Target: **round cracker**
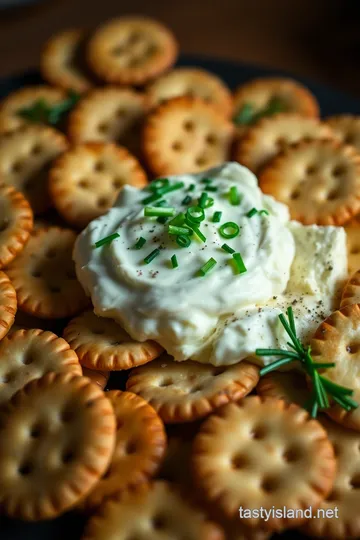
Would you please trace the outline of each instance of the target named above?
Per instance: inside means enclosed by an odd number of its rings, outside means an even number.
[[[100,388],[104,390],[106,386],[109,379],[110,373],[106,371],[99,371],[88,369],[90,368],[83,367],[82,370],[83,372],[83,376],[89,378],[93,383],[97,384]]]
[[[306,404],[309,400],[309,393],[307,381],[301,372],[297,371],[281,372],[277,372],[273,371],[260,378],[259,382],[256,388],[257,394],[262,397],[270,397],[280,399],[285,401],[288,403],[294,403],[306,409]]]
[[[182,362],[175,362],[169,356],[165,355],[145,366],[133,369],[130,374],[127,383],[126,388],[142,397],[151,404],[166,423],[173,423],[190,422],[206,416],[219,407],[231,401],[235,401],[247,395],[256,385],[259,379],[259,367],[244,361],[228,367],[216,367],[190,361]]]
[[[73,147],[57,159],[50,171],[49,178],[49,191],[55,207],[59,213],[70,225],[83,229],[89,222],[105,213],[112,207],[121,188],[126,184],[141,188],[147,185],[146,175],[136,158],[124,148],[111,143],[89,143]]]
[[[278,200],[288,205],[292,219],[297,220],[307,225],[311,224],[328,225],[341,225],[360,211],[360,157],[352,146],[344,146],[334,141],[317,140],[310,142],[300,142],[286,149],[284,153],[274,158],[259,176],[259,185],[264,193],[272,195]]]
[[[107,82],[125,85],[142,85],[155,78],[175,63],[178,51],[177,42],[169,29],[160,23],[152,19],[138,16],[129,16],[111,20],[97,29],[89,41],[87,52],[88,63],[96,75]]]
[[[211,106],[200,99],[183,96],[169,100],[158,107],[148,116],[144,124],[143,139],[143,149],[146,160],[155,175],[175,174],[189,172],[197,172],[219,164],[228,159],[234,130],[232,123]]]
[[[29,204],[23,195],[10,186],[0,185],[0,269],[8,265],[24,248],[33,227],[33,214]]]
[[[138,342],[132,339],[116,322],[111,319],[96,316],[92,311],[86,311],[69,322],[64,331],[64,337],[71,345],[76,352],[82,365],[91,369],[108,371],[129,369],[133,367],[147,363],[156,358],[162,353],[163,349],[160,345],[153,341]]]
[[[3,510],[8,516],[29,520],[49,519],[59,515],[75,504],[92,489],[106,469],[110,461],[115,441],[115,419],[111,404],[100,388],[85,378],[68,373],[64,374],[49,373],[40,379],[34,380],[16,394],[0,414],[1,435],[0,440],[0,502]]]
[[[344,114],[342,115],[337,115],[326,118],[325,121],[336,133],[338,137],[343,144],[351,145],[357,148],[357,150],[360,150],[360,116]]]
[[[75,143],[94,142],[116,142],[126,147],[136,155],[140,155],[140,138],[141,128],[148,106],[144,95],[132,89],[109,86],[95,89],[82,98],[70,114],[68,121],[68,136]]]
[[[56,227],[51,227],[47,229],[37,229],[31,236],[23,251],[12,263],[8,268],[7,272],[17,292],[19,309],[37,317],[53,319],[69,317],[86,308],[89,302],[80,284],[76,279],[75,266],[72,257],[72,250],[77,236],[73,231]]]
[[[44,100],[48,105],[56,105],[62,102],[66,99],[66,94],[63,90],[44,85],[39,85],[35,86],[31,86],[23,87],[9,94],[0,104],[0,133],[5,133],[13,131],[29,124],[27,120],[17,113],[22,109],[32,107],[36,102]]]
[[[355,304],[360,304],[360,270],[357,270],[351,277],[347,282],[343,290],[341,300],[340,309],[348,305]]]
[[[306,411],[294,404],[288,404],[281,400],[253,396],[244,399],[237,403],[231,403],[218,410],[203,423],[194,441],[193,466],[195,477],[208,500],[215,504],[224,514],[233,519],[238,515],[240,506],[249,510],[262,508],[266,509],[287,507],[293,509],[317,508],[323,499],[330,493],[335,475],[336,463],[333,449],[324,429],[316,420],[310,419]],[[270,516],[267,521],[254,517],[241,519],[245,524],[254,527],[260,526],[267,530],[281,530],[287,527],[295,527],[307,519],[298,514],[294,518]]]
[[[347,239],[348,266],[349,274],[351,275],[355,273],[360,267],[360,221],[358,215],[345,224],[345,228]]]
[[[84,31],[80,29],[69,29],[61,32],[52,36],[46,43],[42,51],[40,59],[40,68],[43,78],[51,84],[66,90],[73,90],[80,93],[88,91],[93,85],[91,78],[82,56],[86,35]]]
[[[62,373],[67,372],[77,375],[82,375],[82,370],[76,354],[65,340],[51,332],[38,329],[23,329],[12,332],[0,342],[0,404],[5,403],[20,389],[33,379],[37,379],[50,372]]]
[[[1,179],[5,184],[10,185],[25,195],[35,213],[42,213],[50,207],[50,200],[48,192],[48,168],[54,159],[67,149],[67,141],[61,133],[49,127],[38,125],[29,125],[20,130],[12,132],[0,138],[0,173]]]
[[[0,340],[2,340],[6,335],[8,333],[14,322],[17,309],[17,301],[16,292],[8,277],[4,272],[0,271]]]
[[[298,113],[281,113],[270,117],[266,117],[247,129],[246,134],[238,140],[234,150],[234,159],[251,170],[256,174],[278,154],[289,146],[302,140],[309,141],[319,139],[335,139],[335,134],[330,127],[320,121],[316,118],[302,116]]]
[[[332,491],[326,500],[322,502],[319,508],[320,515],[313,519],[309,519],[302,528],[303,532],[312,537],[342,540],[360,538],[360,518],[359,514],[360,500],[360,462],[359,458],[360,440],[359,433],[342,427],[322,415],[319,420],[325,429],[330,440],[333,445],[337,459],[337,471]],[[331,518],[320,514],[326,511],[330,515],[331,510],[337,514]]]
[[[146,93],[151,107],[155,107],[159,105],[163,102],[174,97],[183,96],[197,97],[212,105],[222,114],[227,118],[231,116],[233,107],[232,102],[232,97],[229,89],[221,79],[214,74],[205,70],[193,66],[188,68],[177,68],[161,76],[148,87]]]
[[[158,481],[149,485],[143,484],[131,491],[124,494],[119,498],[108,501],[99,508],[98,512],[91,517],[86,527],[82,540],[103,540],[137,538],[145,534],[147,540],[159,540],[163,538],[170,538],[174,540],[224,540],[224,535],[221,527],[207,520],[202,512],[189,502],[183,498],[171,484],[164,482]]]
[[[117,423],[116,440],[113,456],[106,473],[87,497],[83,504],[87,508],[93,508],[98,506],[106,499],[117,495],[149,480],[157,471],[164,456],[166,445],[166,436],[164,426],[161,420],[154,410],[146,401],[132,393],[114,390],[106,393],[113,407]]]
[[[310,343],[314,362],[326,363],[335,362],[335,367],[326,370],[322,375],[337,384],[354,390],[353,400],[360,404],[360,307],[357,303],[345,306],[331,314],[319,327]],[[335,421],[349,428],[360,431],[360,407],[347,411],[336,404],[325,411]]]

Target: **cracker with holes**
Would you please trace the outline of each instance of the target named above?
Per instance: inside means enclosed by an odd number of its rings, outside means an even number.
[[[239,507],[250,510],[261,508],[267,509],[287,507],[293,509],[317,508],[331,491],[336,471],[336,462],[332,446],[324,430],[318,421],[311,419],[306,411],[294,404],[288,404],[282,400],[252,396],[235,403],[231,403],[218,410],[203,423],[194,441],[193,454],[193,467],[196,480],[208,501],[215,504],[217,508],[227,516],[234,519],[239,513]],[[295,527],[307,519],[297,514],[292,520],[288,516],[278,517],[270,515],[268,522],[246,512],[240,518],[245,525],[279,531],[287,527]]]
[[[106,371],[98,371],[83,367],[82,370],[83,372],[83,376],[88,378],[94,383],[104,390],[106,386],[109,379],[110,373]]]
[[[50,372],[63,373],[70,373],[81,376],[82,370],[75,352],[71,350],[67,342],[50,331],[45,331],[38,329],[23,329],[12,332],[0,342],[0,404],[4,404],[20,389],[33,379],[37,379]]]
[[[163,538],[170,538],[174,540],[225,540],[224,533],[220,526],[207,520],[203,512],[180,495],[177,489],[168,482],[157,481],[151,484],[143,484],[131,491],[126,492],[116,499],[111,499],[101,506],[98,511],[89,520],[81,540],[107,540],[115,537],[120,539],[139,538],[145,534],[147,539],[152,540]]]
[[[111,404],[99,387],[86,378],[67,373],[63,374],[49,373],[42,378],[32,381],[24,388],[15,394],[11,401],[0,412],[0,436],[0,504],[6,515],[30,521],[54,518],[73,506],[93,488],[107,468],[114,448],[116,423]]]
[[[72,258],[72,252],[76,237],[75,233],[71,230],[54,227],[46,229],[39,229],[34,232],[22,252],[6,270],[17,292],[19,309],[37,317],[53,319],[69,317],[84,309],[89,302],[80,284],[76,279],[75,268]]]
[[[147,185],[146,175],[136,158],[124,148],[111,143],[88,143],[81,145],[77,145],[66,152],[56,160],[51,169],[49,176],[49,189],[51,197],[56,208],[65,221],[74,227],[83,228],[92,220],[103,214],[112,207],[121,188],[126,184],[141,188]]]
[[[86,311],[82,314],[70,321],[64,331],[64,337],[76,352],[82,365],[91,369],[111,371],[129,369],[136,366],[142,365],[155,359],[163,352],[163,348],[155,342],[150,340],[143,342],[134,341],[114,320],[101,317],[97,317],[92,311]]]
[[[359,514],[360,500],[360,435],[355,431],[346,429],[323,416],[319,420],[325,429],[332,444],[337,458],[337,470],[332,491],[319,507],[319,516],[315,519],[309,519],[302,528],[303,532],[312,537],[343,540],[360,538],[360,518]]]
[[[6,266],[23,250],[33,228],[33,213],[28,202],[21,193],[17,192],[12,186],[0,185],[0,269]]]
[[[2,340],[7,333],[8,333],[14,322],[17,309],[17,301],[16,292],[10,281],[8,277],[4,272],[0,271],[0,340]]]
[[[233,136],[233,126],[226,118],[210,105],[200,99],[185,96],[171,99],[156,108],[146,119],[143,132],[143,150],[147,163],[155,175],[175,174],[189,172],[198,172],[222,163],[228,159]]]
[[[62,89],[43,85],[32,86],[24,87],[11,93],[4,99],[0,102],[0,134],[7,133],[23,127],[29,124],[28,120],[21,115],[21,109],[28,109],[32,107],[37,103],[43,101],[50,105],[58,105],[66,99],[66,94]]]
[[[150,106],[155,107],[159,105],[163,102],[174,97],[183,96],[197,97],[212,105],[222,114],[228,119],[232,113],[232,97],[229,89],[221,79],[212,73],[199,68],[177,68],[160,77],[148,86],[146,94],[148,98]]]
[[[0,137],[0,175],[3,182],[13,187],[24,194],[36,215],[50,208],[50,200],[48,190],[48,170],[53,160],[67,149],[67,141],[62,134],[51,128],[38,125],[30,125],[21,130],[10,133],[5,136]]]
[[[106,499],[118,495],[148,481],[157,471],[164,456],[166,445],[166,436],[164,426],[161,420],[154,410],[146,401],[132,393],[113,390],[106,394],[113,407],[117,423],[115,447],[112,459],[105,474],[87,497],[82,506],[89,509],[99,506]]]
[[[90,38],[87,49],[87,60],[94,73],[101,79],[109,83],[138,86],[149,82],[171,67],[176,61],[178,49],[177,42],[169,29],[157,21],[144,17],[130,16],[111,20],[98,28]]]
[[[342,295],[340,307],[342,308],[348,305],[355,304],[360,304],[360,270],[357,270],[351,277],[346,284],[343,290]]]
[[[353,147],[341,145],[334,141],[324,141],[319,140],[310,142],[300,142],[289,148],[282,154],[274,158],[259,176],[259,185],[264,193],[272,195],[278,200],[288,205],[292,219],[299,221],[306,225],[312,224],[325,225],[342,225],[359,212],[360,208],[360,156]]]
[[[326,118],[325,121],[335,132],[337,136],[343,144],[351,145],[360,150],[360,116],[344,114],[345,115],[338,115]]]
[[[301,371],[279,372],[273,371],[260,378],[259,382],[256,388],[257,394],[262,397],[270,397],[284,400],[288,403],[294,403],[306,409],[306,405],[309,399],[309,394],[308,385]]]
[[[46,43],[41,53],[40,66],[41,73],[44,79],[52,85],[67,90],[73,90],[80,93],[88,91],[93,85],[93,81],[85,62],[84,55],[84,44],[86,37],[85,32],[80,29],[69,29],[52,36]]]
[[[147,103],[144,95],[132,89],[109,86],[95,89],[82,98],[70,114],[68,121],[68,136],[73,143],[96,142],[115,142],[124,146],[137,155],[140,155],[140,136],[142,124],[148,109]]]
[[[217,408],[231,401],[235,401],[247,395],[256,385],[259,379],[259,369],[254,365],[243,361],[225,368],[201,364],[192,361],[176,362],[165,355],[147,365],[132,370],[127,383],[127,390],[138,394],[151,404],[166,423],[173,423],[190,422],[208,415]]]
[[[351,398],[360,404],[360,305],[355,304],[346,306],[331,314],[319,327],[310,343],[314,362],[320,362],[324,363],[335,362],[335,367],[326,370],[323,376],[333,382],[354,390]],[[335,403],[332,408],[326,410],[333,420],[349,428],[360,431],[360,407],[348,410]]]
[[[263,118],[253,126],[249,127],[245,135],[239,139],[234,150],[234,159],[251,170],[256,174],[273,158],[288,146],[302,140],[335,139],[335,134],[330,127],[320,121],[316,118],[302,116],[297,113],[281,113],[273,116]]]
[[[358,216],[356,216],[344,225],[346,233],[347,239],[348,266],[349,274],[351,275],[355,273],[360,267],[360,220]]]

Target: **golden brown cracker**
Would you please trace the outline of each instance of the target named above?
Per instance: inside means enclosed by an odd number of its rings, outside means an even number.
[[[210,105],[200,99],[184,96],[171,99],[156,108],[146,119],[143,132],[143,151],[148,165],[155,175],[175,174],[200,171],[222,163],[228,159],[234,131],[232,124]]]
[[[360,270],[357,270],[350,278],[345,285],[342,294],[340,308],[342,308],[348,305],[355,304],[360,304]]]
[[[341,142],[347,145],[351,145],[360,150],[360,116],[351,115],[347,114],[337,115],[325,118],[325,122],[334,130]]]
[[[272,398],[263,398],[252,396],[235,403],[229,403],[210,416],[202,425],[194,441],[193,460],[193,468],[196,479],[208,500],[215,504],[224,514],[233,519],[238,515],[240,507],[249,510],[263,508],[267,510],[286,507],[293,509],[317,508],[331,491],[336,471],[336,462],[332,446],[324,430],[318,421],[311,419],[306,411],[296,405]],[[245,525],[279,531],[287,527],[295,527],[307,519],[299,515],[293,519],[271,515],[267,521],[255,516],[249,517],[245,514],[240,519]]]
[[[80,284],[76,279],[75,266],[71,256],[76,237],[75,233],[68,229],[61,229],[54,226],[47,229],[38,229],[33,233],[21,254],[16,258],[8,268],[7,272],[16,290],[18,299],[18,308],[27,313],[41,318],[58,319],[72,316],[86,307],[89,302]]]
[[[140,86],[155,78],[168,69],[175,63],[178,50],[177,42],[169,29],[157,21],[146,17],[136,16],[129,16],[111,20],[98,28],[89,40],[87,51],[87,57],[90,67],[99,78],[109,83]]]
[[[8,405],[2,408],[0,415],[1,436],[0,441],[0,482],[1,486],[0,501],[4,513],[9,516],[31,521],[36,520],[54,518],[73,506],[92,489],[106,469],[110,461],[114,447],[116,422],[112,406],[100,388],[85,378],[68,373],[64,374],[49,373],[43,377],[30,382],[23,389],[16,393]]]
[[[277,372],[273,371],[260,378],[259,382],[256,388],[257,394],[262,397],[270,397],[284,400],[288,403],[294,403],[302,407],[306,408],[306,404],[309,399],[309,392],[307,382],[301,371]]]
[[[112,207],[121,188],[126,184],[141,188],[147,185],[146,174],[135,157],[124,148],[111,143],[88,143],[72,147],[56,160],[49,173],[49,190],[54,205],[59,213],[67,223],[74,227],[83,228],[92,220],[102,215]]]
[[[0,271],[0,340],[2,340],[7,333],[8,333],[14,322],[17,309],[17,301],[16,292],[8,277],[4,272]]]
[[[92,311],[87,311],[70,321],[64,331],[64,337],[71,345],[76,352],[82,365],[91,369],[111,371],[129,369],[133,367],[147,363],[156,358],[162,353],[163,349],[160,345],[152,341],[138,342],[134,340],[123,330],[121,326],[111,319],[96,316]]]
[[[88,378],[94,383],[104,390],[106,386],[109,379],[110,373],[106,371],[102,371],[92,370],[88,368],[84,367],[82,369],[83,372],[83,376]]]
[[[352,146],[343,146],[336,142],[318,140],[310,142],[300,142],[286,149],[284,153],[274,158],[259,176],[259,185],[264,193],[272,195],[278,200],[288,205],[292,219],[300,221],[306,225],[312,224],[327,225],[342,225],[360,211],[360,157]]]
[[[132,370],[128,379],[126,388],[142,397],[151,404],[166,423],[173,423],[190,422],[208,415],[222,405],[231,401],[235,401],[247,395],[257,384],[259,377],[259,369],[255,365],[244,362],[225,367],[216,367],[190,361],[180,362],[175,362],[168,355],[164,355],[147,365]]]

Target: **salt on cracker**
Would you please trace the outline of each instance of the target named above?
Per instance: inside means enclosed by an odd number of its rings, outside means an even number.
[[[353,146],[359,150],[360,150],[360,116],[344,114],[342,115],[337,115],[325,118],[325,121],[335,132],[342,143]]]
[[[143,132],[143,150],[147,163],[155,175],[175,174],[189,172],[197,172],[219,164],[227,160],[229,156],[234,130],[232,123],[211,106],[200,99],[184,96],[171,99],[156,108],[146,119]]]
[[[184,499],[176,489],[169,483],[158,481],[149,485],[143,484],[131,491],[124,494],[116,499],[111,499],[99,508],[98,512],[93,515],[88,522],[82,540],[103,540],[115,537],[119,539],[138,538],[144,535],[145,530],[147,539],[171,538],[173,540],[225,540],[224,534],[220,526],[207,520],[202,511],[197,508],[188,500]]]
[[[120,494],[148,481],[156,473],[163,458],[166,446],[166,436],[163,423],[155,411],[146,401],[132,393],[113,390],[105,393],[113,407],[117,425],[116,432],[116,439],[114,451],[110,464],[104,475],[85,500],[83,506],[87,509],[97,507],[106,499]]]
[[[114,321],[108,318],[98,317],[91,311],[86,311],[70,321],[64,331],[64,337],[71,345],[76,352],[82,365],[91,369],[111,371],[128,369],[152,361],[162,353],[163,349],[160,345],[152,341],[139,342],[134,340]]]
[[[324,123],[320,122],[317,118],[301,116],[299,113],[282,113],[272,116],[264,118],[248,128],[245,135],[238,140],[234,150],[234,159],[251,170],[256,174],[273,158],[288,146],[302,140],[331,139],[335,139],[336,137],[332,129]]]
[[[349,274],[351,275],[355,273],[360,267],[360,220],[358,216],[356,216],[344,225],[346,233],[347,241],[348,265]]]
[[[80,93],[86,92],[92,87],[94,82],[91,77],[84,58],[84,43],[86,39],[86,33],[80,29],[69,29],[61,32],[52,36],[46,43],[42,51],[40,61],[40,68],[43,78],[52,85],[67,90],[73,90]]]
[[[75,233],[71,230],[54,227],[46,229],[39,229],[33,233],[23,251],[8,268],[7,272],[17,292],[19,309],[37,317],[54,319],[68,317],[74,315],[85,308],[89,302],[80,284],[76,279],[75,266],[71,256],[76,237]]]
[[[212,73],[197,67],[190,67],[188,68],[176,68],[160,77],[148,86],[146,93],[151,107],[156,107],[168,99],[180,96],[184,96],[197,97],[212,105],[222,114],[227,118],[231,116],[233,108],[232,97],[229,89],[221,79]]]
[[[104,390],[106,386],[109,379],[110,373],[105,371],[102,371],[92,370],[88,368],[83,367],[82,370],[83,372],[83,376],[89,378],[93,383],[97,384],[100,388]]]
[[[259,176],[259,185],[264,193],[272,195],[278,200],[288,205],[292,219],[297,220],[306,225],[312,224],[325,225],[342,225],[360,211],[360,157],[352,146],[344,146],[334,141],[327,141],[317,140],[310,142],[300,142],[286,149],[284,153],[274,158]]]
[[[14,322],[17,309],[17,301],[16,292],[10,281],[8,277],[4,272],[0,271],[0,340],[2,340],[6,335],[8,333]]]
[[[84,377],[75,376],[70,373],[62,374],[51,373],[31,382],[14,396],[7,406],[3,407],[0,414],[0,482],[1,486],[0,503],[6,515],[29,521],[54,518],[73,506],[92,489],[106,469],[110,461],[115,441],[115,417],[110,403],[100,388]]]
[[[49,191],[55,207],[66,222],[75,227],[84,228],[89,222],[103,214],[112,207],[120,190],[127,184],[141,189],[147,185],[146,174],[135,157],[124,148],[111,143],[88,143],[75,146],[60,156],[54,163],[49,175]]]
[[[314,362],[335,362],[335,367],[327,369],[322,375],[337,384],[355,390],[352,398],[360,405],[360,307],[357,303],[345,306],[331,314],[319,327],[310,343]],[[330,415],[332,419],[349,428],[360,431],[360,407],[347,411],[335,403],[330,409],[326,409],[326,413]]]
[[[138,156],[140,152],[140,137],[142,124],[148,109],[147,102],[143,94],[130,88],[124,88],[112,86],[107,86],[100,88],[96,88],[83,97],[71,112],[68,119],[68,136],[73,143],[95,142],[115,142],[127,148]]]
[[[61,133],[52,128],[39,125],[30,125],[21,130],[12,132],[6,136],[0,136],[0,177],[5,184],[13,186],[17,190],[23,193],[35,213],[42,213],[50,207],[50,200],[48,192],[48,170],[51,162],[67,148],[67,141]]]
[[[259,369],[254,365],[243,361],[228,367],[216,367],[190,361],[182,362],[175,362],[168,355],[163,355],[158,359],[146,365],[132,370],[128,379],[126,388],[142,397],[151,404],[166,423],[173,423],[190,422],[208,415],[217,408],[231,401],[235,401],[247,395],[257,384],[259,377]]]
[[[342,294],[340,307],[342,308],[348,305],[355,304],[360,304],[360,270],[357,270],[350,278],[345,285]]]
[[[98,28],[89,40],[87,51],[87,57],[90,67],[99,78],[109,83],[128,85],[142,85],[155,78],[174,64],[176,60],[178,49],[176,41],[170,30],[160,23],[152,19],[138,16],[128,16],[109,21]]]
[[[305,408],[306,403],[309,399],[309,393],[307,381],[301,372],[293,370],[295,371],[283,372],[271,372],[260,378],[259,382],[256,388],[257,394],[262,397],[270,397],[284,400],[288,403],[294,403]]]
[[[33,227],[33,213],[29,204],[22,194],[16,191],[12,186],[0,185],[0,269],[8,265],[23,249],[29,237]]]
[[[43,85],[37,85],[35,86],[25,86],[11,93],[0,102],[0,133],[7,133],[18,129],[29,124],[29,121],[22,117],[19,113],[21,109],[32,107],[36,102],[44,100],[49,106],[61,104],[66,98],[66,93],[59,88]]]
[[[336,463],[333,449],[324,429],[316,420],[310,419],[307,412],[294,404],[288,404],[282,400],[252,396],[235,403],[231,403],[218,410],[203,423],[194,441],[193,466],[196,481],[208,500],[227,516],[233,519],[238,515],[240,507],[252,510],[263,507],[267,510],[286,507],[293,509],[317,508],[323,499],[330,493],[335,475]],[[245,525],[279,531],[287,527],[295,527],[307,519],[299,515],[293,518],[270,516],[267,522],[254,516],[250,517],[245,515],[241,519]]]

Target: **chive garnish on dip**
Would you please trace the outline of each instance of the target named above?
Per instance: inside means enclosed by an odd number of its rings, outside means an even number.
[[[171,257],[171,261],[172,267],[173,269],[178,268],[179,265],[178,262],[176,254],[175,254]]]
[[[191,235],[193,234],[193,230],[187,227],[184,227],[172,225],[169,224],[168,229],[169,234],[178,235]]]
[[[38,123],[46,123],[55,126],[59,124],[76,104],[80,98],[80,94],[72,90],[70,90],[67,97],[64,101],[54,104],[50,104],[44,99],[39,99],[32,104],[31,106],[22,108],[17,111],[17,114],[22,117],[31,122]]]
[[[201,181],[201,183],[207,184],[208,185],[212,183],[213,182],[213,178],[203,178]]]
[[[149,264],[153,260],[160,254],[160,249],[156,248],[148,255],[144,258],[144,262],[145,264]]]
[[[222,214],[222,212],[221,211],[218,211],[214,212],[212,221],[215,223],[220,222]]]
[[[239,205],[241,201],[242,197],[239,193],[237,188],[236,186],[232,186],[230,189],[229,194],[229,198],[231,205]]]
[[[200,269],[199,272],[201,276],[205,276],[217,263],[217,262],[214,258],[210,258]]]
[[[203,209],[204,209],[208,198],[208,194],[205,192],[203,192],[200,197],[198,202],[198,206]]]
[[[184,187],[184,183],[182,182],[177,182],[179,183],[172,184],[172,185],[168,183],[162,187],[158,188],[154,192],[154,194],[144,199],[143,198],[142,204],[149,204],[159,199],[164,195],[173,191],[175,191],[180,189]]]
[[[185,248],[190,246],[191,242],[189,235],[179,235],[177,236],[176,237],[176,241],[178,245],[182,248]]]
[[[249,219],[250,218],[257,214],[258,212],[256,208],[252,208],[246,215]]]
[[[236,267],[237,273],[241,274],[247,272],[247,269],[240,253],[234,253],[233,255],[233,259],[235,267]]]
[[[146,239],[142,237],[141,236],[134,246],[134,248],[138,250],[142,248],[145,244],[146,243]]]
[[[218,190],[219,189],[215,186],[207,185],[206,189],[208,190],[206,191],[213,192],[217,192]]]
[[[187,220],[193,223],[198,224],[204,220],[205,218],[205,214],[204,209],[199,206],[192,206],[187,209],[186,216],[186,220]]]
[[[98,248],[102,246],[110,244],[112,241],[120,236],[118,233],[114,233],[96,242],[95,243],[95,247]]]
[[[144,215],[147,217],[170,217],[174,216],[175,212],[175,208],[171,207],[146,207],[144,210]]]
[[[227,239],[231,239],[237,237],[240,231],[240,228],[236,223],[232,222],[226,222],[219,228],[219,232],[222,237]]]
[[[191,192],[195,190],[195,185],[193,184],[191,184],[188,189],[188,192]]]
[[[235,250],[231,248],[231,247],[227,245],[229,244],[224,243],[221,247],[221,249],[222,249],[228,253],[231,254],[235,253]]]
[[[188,195],[183,199],[182,204],[186,205],[189,204],[192,200],[191,196]]]
[[[328,409],[330,406],[329,397],[347,411],[349,411],[358,407],[358,403],[351,399],[354,390],[342,386],[335,383],[320,374],[318,370],[327,369],[334,367],[335,363],[315,363],[312,358],[310,346],[304,347],[297,336],[294,315],[291,307],[287,308],[287,319],[284,314],[279,314],[279,320],[292,341],[287,343],[291,349],[258,349],[255,351],[256,355],[261,357],[272,356],[278,356],[279,359],[260,369],[260,377],[284,365],[296,362],[310,379],[312,383],[312,393],[307,407],[313,418],[316,418],[319,409]]]

